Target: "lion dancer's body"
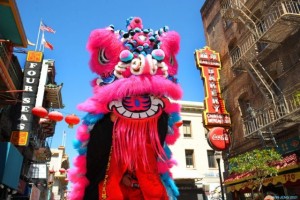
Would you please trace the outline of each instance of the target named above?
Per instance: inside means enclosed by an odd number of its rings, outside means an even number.
[[[141,122],[137,121],[128,122],[129,119],[118,118],[113,113],[110,118],[114,123],[114,130],[113,141],[104,179],[99,185],[99,200],[105,199],[108,200],[158,200],[167,200],[169,199],[164,186],[161,181],[157,165],[158,157],[163,157],[164,155],[158,156],[162,150],[157,131],[157,119],[148,119]],[[131,147],[129,140],[137,141],[135,147]],[[127,160],[123,158],[127,156]],[[126,142],[126,145],[121,143]]]
[[[111,200],[147,200],[167,200],[169,199],[166,193],[165,188],[161,182],[157,167],[157,160],[151,147],[148,143],[146,148],[147,148],[149,163],[149,167],[143,167],[140,159],[137,164],[138,170],[135,170],[134,173],[136,180],[131,177],[126,177],[128,170],[127,166],[118,164],[117,159],[113,155],[113,151],[112,154],[111,159],[109,164],[109,168],[107,172],[107,176],[99,185],[99,200],[104,200],[102,199]],[[105,181],[105,187],[103,186]]]
[[[175,56],[179,50],[179,35],[165,27],[156,32],[150,29],[143,29],[141,18],[129,18],[127,26],[128,33],[117,31],[111,26],[105,29],[97,29],[91,33],[87,47],[91,53],[90,68],[100,76],[92,82],[94,88],[92,97],[78,106],[79,110],[89,113],[84,117],[82,125],[77,131],[74,147],[80,155],[74,160],[74,167],[68,173],[68,177],[72,183],[72,191],[69,195],[69,200],[176,200],[179,192],[173,180],[170,170],[174,163],[171,152],[167,145],[173,145],[179,136],[180,106],[169,99],[178,100],[182,97],[182,92],[176,78],[178,65]]]

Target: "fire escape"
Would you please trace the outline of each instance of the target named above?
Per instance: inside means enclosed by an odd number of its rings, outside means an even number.
[[[300,0],[289,0],[275,1],[267,8],[263,8],[264,14],[260,19],[254,15],[253,10],[259,6],[263,7],[266,1],[240,0],[223,0],[221,3],[221,15],[226,20],[243,23],[249,31],[240,40],[237,46],[230,51],[232,70],[237,71],[246,71],[250,76],[261,92],[265,96],[267,103],[263,109],[254,111],[249,105],[248,110],[249,115],[244,119],[245,135],[246,138],[260,138],[263,145],[269,144],[277,146],[274,135],[287,128],[299,123],[300,103],[300,92],[295,91],[293,94],[284,94],[280,88],[273,79],[268,71],[261,61],[277,48],[288,37],[300,28]]]

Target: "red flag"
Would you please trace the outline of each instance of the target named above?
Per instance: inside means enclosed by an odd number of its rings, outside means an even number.
[[[55,33],[56,31],[50,27],[46,25],[42,22],[41,21],[40,30],[45,31],[52,33]]]
[[[44,47],[52,50],[54,49],[52,44],[44,40]]]

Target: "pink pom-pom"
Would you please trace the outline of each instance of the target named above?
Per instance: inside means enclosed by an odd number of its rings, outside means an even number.
[[[76,137],[79,141],[84,142],[88,140],[89,140],[90,134],[89,134],[87,125],[84,125],[84,124],[80,126],[77,130],[77,132]]]
[[[162,161],[158,162],[157,161],[157,165],[159,173],[163,173],[162,174],[169,171],[169,167],[167,163]]]
[[[74,166],[81,167],[85,167],[86,165],[86,156],[85,155],[81,155],[76,157],[75,158],[73,161]]]
[[[175,112],[179,113],[181,109],[181,108],[180,104],[174,103],[170,103],[170,105],[169,103],[165,109],[166,112],[169,113],[173,113]]]
[[[77,172],[77,168],[69,168],[67,174],[68,172],[68,179],[72,182],[76,182],[78,179]]]
[[[89,183],[89,181],[84,177],[82,178],[72,185],[72,188],[70,193],[68,197],[69,199],[74,200],[82,200],[84,196],[85,188]]]

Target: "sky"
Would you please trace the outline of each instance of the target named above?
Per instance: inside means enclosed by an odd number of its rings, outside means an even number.
[[[20,15],[26,35],[29,41],[33,43],[37,42],[40,21],[55,30],[55,34],[45,32],[45,40],[53,44],[54,50],[44,49],[44,59],[55,59],[56,79],[57,84],[63,83],[62,94],[63,103],[65,107],[59,110],[64,116],[71,114],[75,114],[81,118],[86,114],[77,110],[77,105],[83,102],[88,98],[92,96],[92,89],[90,85],[90,81],[98,76],[91,72],[88,64],[89,60],[89,54],[86,49],[87,40],[91,31],[100,28],[104,28],[112,24],[116,30],[126,30],[126,19],[133,16],[141,17],[144,28],[151,28],[154,30],[167,26],[172,30],[178,32],[181,38],[180,45],[180,51],[177,57],[179,65],[179,71],[177,77],[183,90],[183,101],[192,101],[203,102],[204,98],[204,93],[203,84],[200,73],[195,64],[194,55],[195,50],[203,48],[206,45],[200,11],[205,0],[190,0],[186,1],[182,0],[153,0],[149,1],[141,0],[122,1],[112,0],[91,0],[87,1],[77,0],[70,1],[62,0],[16,0]],[[52,149],[64,144],[72,167],[72,160],[78,154],[73,148],[72,142],[75,137],[77,125],[73,129],[69,128],[65,120],[57,123],[55,133],[50,144]],[[26,55],[17,53],[21,66],[25,66],[25,59]],[[63,144],[63,132],[66,132],[66,142]],[[35,50],[34,46],[28,46],[27,50]]]

